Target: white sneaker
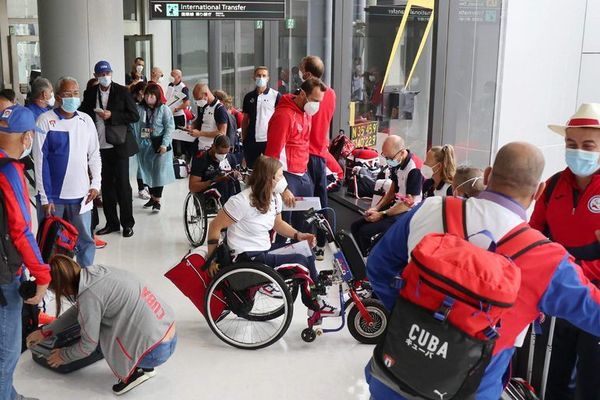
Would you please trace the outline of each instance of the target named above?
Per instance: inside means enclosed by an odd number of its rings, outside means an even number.
[[[259,293],[263,294],[263,295],[277,299],[281,299],[284,297],[283,296],[280,290],[272,285],[273,284],[266,284],[259,289]]]
[[[144,188],[144,189],[138,192],[138,198],[142,199],[143,200],[148,200],[151,198],[150,194],[148,190],[148,188]]]
[[[340,309],[331,305],[323,298],[319,297],[318,302],[320,309],[319,311],[322,318],[325,317],[340,317]],[[308,309],[307,314],[309,318],[312,317],[315,311]]]

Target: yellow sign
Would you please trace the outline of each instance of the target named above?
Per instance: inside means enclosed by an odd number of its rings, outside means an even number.
[[[350,127],[350,138],[356,147],[374,147],[376,143],[378,128],[378,124],[377,120],[372,122],[361,123]]]
[[[403,17],[394,42],[383,82],[381,86],[381,93],[383,93],[389,76],[395,55],[399,46],[407,24],[411,8],[414,6],[432,10],[430,16],[414,61],[408,76],[405,82],[405,88],[409,85],[411,79],[421,55],[433,24],[434,18],[434,0],[408,0]]]

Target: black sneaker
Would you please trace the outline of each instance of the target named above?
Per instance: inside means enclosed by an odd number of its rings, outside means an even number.
[[[317,247],[315,251],[315,259],[318,261],[322,261],[325,259],[324,252],[324,247]]]
[[[126,383],[121,381],[120,381],[112,387],[113,392],[117,395],[121,395],[129,391],[138,386],[147,380],[157,375],[154,369],[147,369],[137,368],[134,373],[130,376],[128,381]]]
[[[159,212],[161,209],[161,204],[158,202],[154,202],[153,206],[152,207],[152,211],[155,212]]]
[[[149,208],[154,206],[155,202],[153,199],[150,199],[148,202],[143,205],[143,208]]]

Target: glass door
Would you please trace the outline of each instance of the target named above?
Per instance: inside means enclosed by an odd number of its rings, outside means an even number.
[[[28,92],[28,86],[31,77],[37,77],[40,73],[40,53],[39,40],[38,36],[24,35],[10,35],[11,73],[11,79],[15,92],[19,92],[24,95]]]
[[[125,63],[126,73],[130,73],[135,58],[142,57],[145,61],[144,75],[150,80],[150,71],[154,65],[153,56],[153,35],[128,35],[124,37],[125,43]],[[123,77],[123,82],[125,81],[125,77]]]

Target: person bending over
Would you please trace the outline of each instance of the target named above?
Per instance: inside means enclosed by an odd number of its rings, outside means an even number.
[[[202,193],[210,189],[216,189],[220,195],[221,203],[225,204],[231,196],[240,192],[239,173],[233,169],[238,167],[235,156],[229,152],[230,148],[230,141],[226,135],[218,135],[214,140],[212,145],[207,151],[199,151],[195,158],[193,159],[189,181],[189,191],[193,193]]]
[[[248,261],[259,262],[274,268],[286,264],[298,264],[309,270],[312,281],[316,282],[318,277],[314,256],[307,257],[301,254],[273,254],[269,252],[283,246],[271,243],[270,231],[275,230],[279,235],[299,241],[308,240],[310,248],[314,247],[316,240],[314,234],[299,232],[282,219],[281,213],[283,205],[281,194],[288,185],[283,174],[282,164],[276,159],[264,156],[260,156],[255,162],[253,171],[249,181],[249,188],[230,198],[211,223],[208,232],[208,257],[214,252],[219,241],[221,231],[227,228],[227,243],[234,256],[234,261]],[[328,304],[323,298],[318,298],[318,310],[322,316],[339,316],[339,310]],[[301,290],[303,303],[309,308],[309,317],[316,310],[317,306],[309,294]],[[213,263],[209,268],[209,274],[214,274],[218,269],[217,263]]]
[[[52,280],[48,289],[56,295],[57,319],[53,322],[30,334],[27,338],[27,344],[30,348],[42,341],[76,324],[80,325],[82,334],[79,342],[69,347],[54,349],[48,359],[48,363],[52,368],[87,357],[99,346],[112,371],[120,381],[112,387],[113,392],[118,395],[125,393],[157,374],[154,368],[164,363],[174,352],[177,341],[173,310],[143,283],[130,273],[122,270],[101,265],[95,265],[83,268],[71,258],[63,255],[56,255],[50,262]],[[75,305],[61,315],[63,298],[72,301]]]

